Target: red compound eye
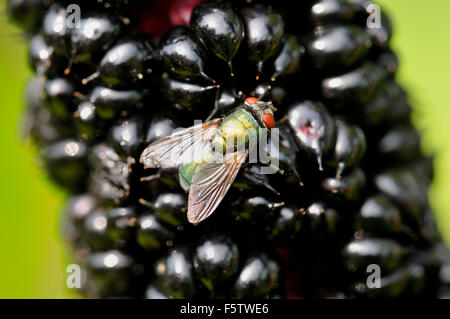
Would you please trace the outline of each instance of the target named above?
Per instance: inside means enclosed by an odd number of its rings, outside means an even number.
[[[247,97],[245,100],[246,103],[249,104],[253,104],[260,101],[258,100],[260,99],[258,99],[254,97]]]
[[[262,119],[264,123],[268,129],[271,129],[275,127],[275,120],[272,114],[268,113],[267,113],[263,115]]]

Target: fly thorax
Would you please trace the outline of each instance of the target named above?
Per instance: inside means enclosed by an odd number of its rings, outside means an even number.
[[[218,131],[213,140],[213,144],[216,149],[220,149],[224,152],[232,151],[246,147],[250,141],[258,137],[259,126],[257,122],[250,113],[242,109],[239,109],[226,117],[220,126]]]

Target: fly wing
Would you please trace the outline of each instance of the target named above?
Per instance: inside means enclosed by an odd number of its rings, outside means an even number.
[[[198,223],[210,216],[221,202],[237,175],[242,164],[245,160],[248,154],[248,150],[244,150],[226,155],[222,163],[207,163],[198,166],[195,172],[189,192],[188,211],[188,220],[192,223]]]
[[[203,148],[208,146],[208,144],[217,131],[218,127],[222,120],[220,119],[216,119],[204,124],[198,125],[178,131],[168,136],[155,141],[146,148],[141,155],[140,161],[144,166],[146,168],[176,168],[183,164],[194,162],[196,158],[200,158],[203,154]]]

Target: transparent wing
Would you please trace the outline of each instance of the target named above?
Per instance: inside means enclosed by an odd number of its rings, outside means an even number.
[[[198,223],[210,216],[221,202],[235,178],[240,168],[248,155],[248,150],[245,149],[231,154],[226,155],[222,163],[208,163],[198,166],[195,172],[189,192],[188,211],[188,220],[192,223]]]
[[[194,162],[203,155],[203,149],[208,146],[210,141],[217,131],[218,127],[222,120],[220,118],[207,123],[195,126],[175,132],[169,136],[159,139],[148,146],[141,155],[140,162],[147,168],[176,168],[183,164]]]

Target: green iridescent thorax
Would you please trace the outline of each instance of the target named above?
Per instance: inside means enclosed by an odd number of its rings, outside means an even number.
[[[243,109],[239,109],[224,118],[223,122],[219,125],[218,131],[214,137],[212,142],[216,150],[222,149],[224,152],[228,149],[233,149],[247,146],[250,139],[257,139],[260,126],[253,116],[250,113]]]

